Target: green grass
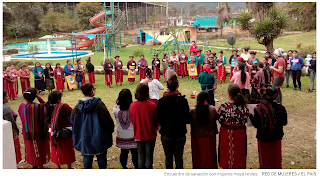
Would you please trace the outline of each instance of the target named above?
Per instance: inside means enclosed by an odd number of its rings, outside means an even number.
[[[283,168],[316,168],[316,141],[314,138],[316,131],[316,92],[310,93],[306,93],[310,85],[310,81],[308,77],[302,77],[302,92],[292,91],[292,80],[290,80],[290,88],[283,88],[283,104],[286,108],[288,116],[288,125],[284,127],[284,137],[282,143]],[[109,90],[104,84],[104,75],[96,75],[96,97],[100,97],[107,107],[112,117],[114,118],[112,110],[116,103],[116,99],[121,89],[126,88],[130,89],[133,95],[138,81],[131,85],[127,82],[127,76],[124,76],[124,82],[122,87],[113,85]],[[247,129],[248,144],[247,159],[247,168],[259,168],[256,134],[256,129],[249,127]],[[189,77],[182,79],[179,78],[179,90],[188,100],[190,108],[196,105],[196,100],[190,98],[190,94],[195,90],[200,92],[200,86],[198,81],[191,81]],[[165,157],[162,145],[160,139],[160,134],[158,134],[154,153],[154,167],[164,169],[165,167]],[[108,168],[113,168],[120,169],[121,167],[119,160],[120,150],[114,144],[108,151]],[[70,91],[65,90],[63,94],[62,102],[67,103],[73,108],[76,104],[83,96],[80,90]],[[188,124],[187,140],[184,151],[184,168],[192,168],[191,146],[190,127]],[[219,108],[220,104],[228,100],[226,89],[229,83],[229,78],[225,84],[218,84],[218,88],[215,92],[215,98],[219,100],[215,108]],[[18,97],[14,100],[7,103],[16,113],[23,98],[20,90]],[[76,168],[83,168],[81,153],[76,151],[76,162],[72,166]],[[23,137],[20,133],[21,154],[24,155]],[[32,168],[26,163],[22,163],[17,166],[25,168]],[[55,168],[54,164],[50,162],[44,167]],[[129,168],[133,168],[130,155],[128,161]],[[21,121],[18,117],[17,122],[21,131]],[[47,101],[48,93],[48,91],[42,98]],[[161,76],[160,82],[165,86],[163,76]],[[94,161],[94,168],[97,168],[97,161]],[[115,144],[116,131],[113,134]],[[164,91],[160,91],[161,97]],[[136,81],[140,77],[136,76]],[[31,86],[35,86],[32,81]],[[291,164],[292,160],[296,164]],[[219,138],[217,135],[217,143]],[[19,90],[21,88],[19,83]]]
[[[34,37],[33,38],[29,37],[25,37],[17,38],[17,40],[14,38],[13,38],[9,40],[4,41],[4,45],[14,44],[19,43],[29,42],[29,38],[32,41],[44,41],[46,40],[42,40],[38,38],[42,37],[46,35],[51,35],[51,32],[42,32],[38,34]]]
[[[316,31],[314,30],[315,31],[305,32],[300,34],[296,34],[281,36],[274,40],[274,48],[283,48],[284,50],[285,51],[297,49],[296,45],[297,43],[301,43],[303,48],[312,45],[316,46]],[[265,46],[258,43],[257,40],[250,40],[250,49],[255,50],[266,50]],[[220,42],[211,42],[208,44],[212,46],[227,47],[232,47],[226,42],[228,41],[224,41]],[[248,41],[246,40],[241,41],[237,40],[235,46],[235,47],[240,48],[242,48],[248,46]]]

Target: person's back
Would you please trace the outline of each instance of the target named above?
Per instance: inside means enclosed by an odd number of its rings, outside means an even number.
[[[216,120],[217,114],[217,112],[214,106],[210,105],[209,106],[209,119],[207,124],[200,124],[196,117],[196,109],[195,107],[190,109],[191,123],[191,136],[196,137],[203,137],[214,136],[218,133],[217,128]]]
[[[75,78],[77,82],[82,82],[83,78],[82,74],[78,73],[77,73]]]
[[[246,82],[244,83],[242,83],[241,78],[241,70],[237,72],[233,75],[233,76],[230,82],[233,83],[238,84],[241,90],[242,89],[248,89],[249,91],[250,87],[250,77],[248,72],[245,72],[246,76]]]
[[[198,78],[200,85],[201,83],[201,88],[210,87],[212,87],[215,82],[214,74],[213,73],[203,72],[201,73],[200,73]]]

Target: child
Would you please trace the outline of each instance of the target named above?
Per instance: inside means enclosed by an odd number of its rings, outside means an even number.
[[[82,86],[83,75],[79,73],[81,72],[78,70],[76,70],[76,77],[75,78],[77,82],[77,87],[79,91],[81,84]]]
[[[307,58],[305,58],[306,64],[310,64],[310,62],[312,58],[313,57],[309,54],[307,54]],[[305,69],[305,72],[308,73],[309,66],[308,65]]]

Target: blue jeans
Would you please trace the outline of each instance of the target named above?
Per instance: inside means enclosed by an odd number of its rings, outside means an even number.
[[[289,81],[290,75],[292,79],[292,71],[290,70],[285,70],[286,82],[287,86],[289,85]]]
[[[211,87],[201,87],[201,90],[204,91],[208,91],[209,95],[209,104],[215,106],[214,93],[213,86],[209,86]]]
[[[107,167],[107,152],[103,153],[98,155],[96,155],[99,168],[100,169],[106,169]],[[83,164],[85,169],[92,169],[92,164],[94,156],[95,155],[83,155]]]
[[[77,82],[77,88],[80,89],[80,87],[82,84],[82,82]]]
[[[138,154],[138,163],[139,169],[152,169],[153,167],[153,155],[155,144],[156,138],[154,138],[154,139],[146,141],[135,141],[137,142]]]

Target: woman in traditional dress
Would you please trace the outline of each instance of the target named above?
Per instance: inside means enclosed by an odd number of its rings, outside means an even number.
[[[264,65],[263,69],[265,76],[265,82],[266,84],[270,84],[271,82],[271,75],[272,75],[269,65],[268,61],[268,57],[266,56],[264,56],[261,60],[261,61]]]
[[[18,94],[18,78],[19,76],[17,70],[15,69],[13,64],[10,65],[11,70],[11,74],[14,79],[15,79],[13,84],[14,86],[14,90],[16,97]]]
[[[93,65],[91,61],[91,57],[90,56],[87,60],[86,58],[87,63],[86,66],[88,74],[88,78],[89,82],[90,83],[94,84],[95,82],[95,70]]]
[[[198,62],[197,64],[197,68],[198,76],[202,71],[203,73],[204,58],[205,58],[204,54],[201,54],[201,51],[203,50],[199,49],[197,51],[197,55],[195,57]]]
[[[154,59],[152,61],[152,74],[153,78],[159,80],[160,78],[160,60],[158,59],[158,55],[156,52],[154,55]]]
[[[107,88],[110,88],[112,84],[112,74],[113,66],[110,61],[109,58],[106,58],[105,61],[104,65],[103,65],[105,73],[105,85],[107,85]]]
[[[121,57],[117,55],[113,58],[117,59],[114,61],[115,74],[115,78],[116,86],[119,82],[120,84],[120,86],[122,86],[123,80],[123,69],[122,71],[123,64],[121,60],[119,60],[119,57]]]
[[[135,70],[137,66],[135,61],[134,60],[134,55],[130,55],[129,58],[131,59],[127,62],[128,76],[128,82],[129,80],[130,84],[133,84],[135,81],[135,76],[136,72]],[[134,78],[129,78],[129,69],[134,72]]]
[[[273,54],[277,61],[274,65],[275,66],[270,66],[270,68],[273,72],[274,80],[273,79],[273,84],[272,86],[276,88],[279,88],[279,93],[276,100],[277,103],[282,104],[282,98],[281,87],[284,81],[285,73],[285,61],[282,57],[282,55],[284,51],[282,48],[277,48],[274,52]],[[303,61],[302,62],[303,64]]]
[[[123,169],[128,169],[127,161],[129,152],[130,150],[132,157],[132,161],[135,169],[138,169],[138,157],[137,144],[134,138],[134,132],[132,123],[129,114],[129,108],[132,102],[132,95],[129,89],[122,89],[119,94],[118,98],[116,102],[116,106],[113,108],[113,112],[117,123],[117,127],[116,146],[117,147],[121,149],[120,158],[120,162]]]
[[[18,164],[22,159],[21,154],[19,138],[19,130],[16,123],[16,119],[18,115],[7,105],[5,104],[9,102],[9,98],[8,93],[7,91],[3,91],[3,120],[7,120],[7,121],[11,122],[12,129],[13,133],[13,138],[15,150],[16,163]],[[11,133],[6,133],[9,134]]]
[[[190,52],[190,56],[188,58],[188,64],[195,64],[196,68],[198,64],[198,61],[194,55],[194,53],[192,52]],[[194,75],[195,76],[190,76],[191,78],[191,80],[195,80],[199,73],[197,70],[197,75],[196,76]]]
[[[27,163],[33,166],[33,168],[43,168],[43,165],[49,162],[50,158],[50,148],[49,141],[48,124],[45,115],[45,103],[43,99],[37,95],[38,92],[36,88],[28,88],[23,95],[25,101],[20,104],[18,111],[22,124],[22,133],[24,138],[25,152],[25,159]],[[34,101],[36,97],[40,103],[35,103]]]
[[[206,91],[208,92],[210,97],[209,102],[209,104],[215,106],[214,93],[214,91],[213,86],[216,81],[215,80],[214,74],[210,72],[211,70],[211,69],[208,65],[204,66],[204,72],[200,73],[198,79],[198,80],[201,85],[201,89],[202,91]]]
[[[65,72],[63,68],[62,69],[60,63],[57,63],[55,68],[53,72],[56,83],[56,87],[58,88],[55,88],[59,91],[63,91],[64,89],[64,80],[65,82],[64,74]]]
[[[143,54],[139,57],[141,57],[138,61],[138,67],[140,80],[138,81],[140,81],[145,78],[145,69],[148,68],[148,64],[146,60],[145,61],[144,56]]]
[[[6,66],[8,67],[5,67],[5,72],[3,72],[4,90],[5,90],[9,91],[8,92],[8,96],[10,100],[14,100],[17,95],[16,94],[14,84],[15,80],[11,73],[11,69],[10,66]]]
[[[237,58],[240,56],[237,54],[238,50],[239,49],[234,48],[233,50],[232,48],[232,55],[230,57],[229,62],[231,67],[230,70],[230,81],[232,77],[234,72],[234,68],[237,61]]]
[[[26,67],[26,65],[21,65],[20,70],[19,69],[18,74],[20,78],[22,93],[23,94],[26,89],[29,88],[30,88],[30,77],[31,75],[29,71]]]
[[[46,63],[44,71],[45,78],[45,82],[46,88],[49,92],[49,93],[53,91],[51,90],[55,88],[54,82],[54,78],[53,69],[52,70],[51,64],[47,63]]]
[[[198,55],[197,54],[198,47],[196,45],[195,41],[192,41],[192,45],[190,47],[189,52],[192,53],[190,52],[194,53],[194,56]]]
[[[264,66],[262,62],[259,62],[257,66],[258,71],[253,79],[252,83],[252,87],[250,101],[251,104],[256,104],[260,103],[261,97],[260,92],[260,88],[267,83],[265,83],[265,72],[263,69]]]
[[[238,85],[239,86],[241,90],[241,94],[245,97],[247,101],[250,101],[250,91],[249,93],[250,85],[250,77],[248,72],[245,72],[245,65],[244,63],[240,63],[238,67],[239,67],[239,71],[235,73],[230,81],[230,83],[234,83]]]
[[[217,112],[214,106],[208,104],[209,102],[209,95],[207,91],[201,91],[197,97],[197,103],[196,107],[190,109],[191,123],[191,141],[192,159],[193,169],[202,169],[207,168],[216,169],[218,168],[217,164],[216,141],[216,134],[218,134],[217,126],[216,122],[217,118]]]
[[[152,72],[148,67],[146,70],[146,78],[140,81],[142,82],[139,83],[147,83],[149,88],[149,99],[148,101],[154,102],[156,106],[157,105],[159,98],[159,94],[161,89],[162,91],[164,88],[162,84],[160,83],[158,79],[154,79],[152,76]]]
[[[73,76],[75,71],[74,67],[72,66],[74,65],[72,65],[70,60],[67,60],[67,63],[64,67],[65,76],[69,76],[69,75]],[[69,91],[69,85],[67,82],[67,88]],[[72,89],[73,91],[73,88]]]
[[[165,53],[164,56],[164,58],[162,60],[163,70],[163,74],[164,78],[166,78],[165,75],[168,65],[169,59],[170,61],[169,55]]]
[[[47,116],[51,129],[51,162],[55,163],[60,170],[61,165],[67,164],[68,169],[71,169],[71,163],[75,162],[75,153],[73,143],[72,135],[68,138],[64,138],[56,137],[55,133],[70,126],[70,117],[72,109],[69,105],[61,102],[62,94],[60,91],[54,91],[49,94],[48,98],[48,102],[46,104],[46,108]]]
[[[85,82],[85,67],[81,62],[81,58],[77,58],[79,59],[76,59],[76,64],[74,66],[74,71],[77,71],[78,70],[83,77],[82,82],[83,85]]]
[[[252,81],[258,69],[257,70],[257,65],[259,61],[259,59],[255,57],[255,56],[257,52],[254,51],[250,51],[250,56],[247,62],[246,63],[246,64],[248,68],[248,72],[250,76],[251,82],[252,84]]]
[[[35,87],[40,93],[40,95],[44,95],[46,86],[45,87],[44,76],[44,69],[42,68],[40,63],[36,61],[35,66],[32,70],[32,71],[34,75],[34,79]]]
[[[256,139],[257,137],[259,158],[260,169],[266,169],[264,168],[273,169],[282,169],[282,160],[281,141],[284,134],[283,130],[283,126],[287,125],[287,113],[285,107],[280,104],[274,102],[278,94],[279,90],[270,86],[261,88],[262,99],[260,103],[255,107],[254,112],[254,117],[250,118],[253,125],[257,130]]]
[[[174,69],[178,76],[179,76],[179,68],[178,64],[179,60],[178,55],[177,57],[175,51],[173,51],[171,52],[170,61],[174,63]]]
[[[217,77],[220,82],[220,84],[223,83],[225,83],[226,77],[226,67],[225,69],[226,61],[227,61],[225,56],[223,56],[223,51],[221,51],[220,50],[219,55],[216,60],[218,66],[218,70],[217,72],[218,76]]]
[[[186,53],[185,53],[183,49],[181,49],[180,52],[179,56],[180,66],[180,72],[181,78],[184,78],[188,73],[187,66],[187,62],[186,64],[188,57]]]
[[[240,87],[236,84],[231,83],[228,88],[229,102],[222,103],[218,111],[218,120],[221,125],[220,129],[219,144],[219,166],[225,169],[235,169],[246,168],[247,144],[246,125],[245,125],[250,116],[249,110],[246,105],[246,99],[241,95],[241,91]]]
[[[210,72],[214,74],[214,77],[215,81],[213,85],[213,90],[217,89],[217,82],[218,84],[217,80],[218,82],[217,77],[217,72],[216,65],[217,67],[215,52],[211,52],[213,53],[209,54],[209,62]]]

